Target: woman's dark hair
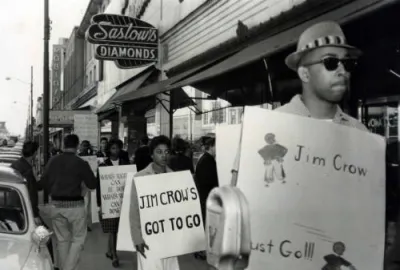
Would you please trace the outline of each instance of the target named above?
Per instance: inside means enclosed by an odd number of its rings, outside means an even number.
[[[79,144],[79,138],[78,136],[74,134],[69,134],[71,135],[67,135],[64,139],[64,148],[78,148]]]
[[[108,139],[106,137],[102,137],[100,140],[100,142],[106,141],[106,143],[108,143]]]
[[[107,149],[110,150],[113,145],[115,145],[121,149],[122,149],[122,148],[120,140],[116,139],[112,139],[108,142]]]
[[[150,154],[152,155],[155,149],[156,148],[160,145],[164,144],[165,146],[166,144],[169,149],[171,146],[171,142],[169,138],[163,135],[159,136],[157,136],[152,139],[149,146],[150,150]]]
[[[87,144],[90,148],[91,145],[89,141],[88,140],[84,140],[80,143],[83,144]]]
[[[28,158],[33,156],[38,149],[39,147],[38,143],[34,141],[26,141],[23,145],[22,153],[23,157]]]
[[[176,137],[176,138],[173,139],[172,144],[173,151],[177,153],[184,153],[186,151],[187,147],[187,145],[185,141],[181,138]]]
[[[204,145],[206,150],[208,150],[212,147],[215,146],[216,141],[215,138],[210,138],[206,140]]]

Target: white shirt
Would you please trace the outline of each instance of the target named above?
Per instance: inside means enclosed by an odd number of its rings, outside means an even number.
[[[115,160],[112,160],[110,159],[113,165],[114,166],[118,166],[119,164],[119,159],[114,161]]]

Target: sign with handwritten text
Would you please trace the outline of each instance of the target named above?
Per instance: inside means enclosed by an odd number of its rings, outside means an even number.
[[[242,135],[238,185],[247,198],[251,212],[251,222],[252,250],[248,270],[270,269],[279,270],[296,269],[300,270],[319,269],[348,269],[381,270],[383,264],[385,233],[385,143],[383,137],[334,123],[257,108],[247,107],[245,111]],[[237,149],[237,144],[225,149],[217,149],[217,153],[231,153],[231,149]],[[216,138],[223,138],[222,134],[217,134]]]
[[[116,218],[120,216],[121,207],[123,199],[125,184],[126,179],[129,172],[136,172],[136,165],[124,165],[122,166],[109,166],[99,167],[100,188],[101,194],[101,207],[102,215],[103,219]]]
[[[153,258],[166,258],[195,252],[205,250],[205,236],[201,212],[199,197],[193,178],[189,171],[171,173],[145,176],[133,178],[137,189],[139,208],[143,238],[150,248],[149,252]]]

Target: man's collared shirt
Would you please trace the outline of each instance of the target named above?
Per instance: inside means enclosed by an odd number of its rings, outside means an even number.
[[[295,95],[289,103],[276,109],[276,111],[286,113],[293,114],[306,117],[312,117],[308,109],[305,105],[301,99],[301,95]],[[368,131],[368,129],[360,122],[356,119],[343,112],[339,106],[337,106],[337,111],[332,121],[334,123],[354,128],[358,129],[362,131]],[[241,144],[242,135],[241,133],[240,138],[239,148],[236,155],[232,171],[238,172],[240,159],[241,149],[240,150]]]

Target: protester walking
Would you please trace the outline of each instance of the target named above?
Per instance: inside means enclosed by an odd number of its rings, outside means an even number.
[[[146,168],[152,161],[149,146],[148,147],[149,141],[149,137],[145,136],[141,139],[139,148],[135,151],[134,160],[134,164],[136,164],[137,170],[138,172]]]
[[[170,158],[169,161],[169,167],[174,171],[184,171],[189,170],[194,175],[194,171],[192,159],[186,155],[187,148],[187,144],[186,143],[183,139],[177,137],[173,139],[172,145],[173,153]]]
[[[131,227],[131,231],[132,239],[136,246],[137,253],[138,269],[141,270],[179,270],[178,258],[174,257],[162,259],[147,257],[146,254],[146,250],[151,249],[144,241],[141,229],[140,220],[138,201],[138,196],[135,184],[132,184],[130,210],[129,216]],[[171,143],[169,139],[165,136],[154,137],[149,146],[151,155],[153,161],[144,169],[136,174],[135,177],[147,176],[150,175],[168,173],[173,171],[167,166]]]
[[[108,234],[108,246],[106,254],[106,257],[112,260],[113,267],[119,267],[119,260],[116,249],[118,228],[119,224],[119,218],[115,218],[103,219],[101,214],[100,216],[100,220],[103,232]],[[109,156],[99,167],[106,166],[111,166],[130,165],[125,159],[120,159],[121,145],[118,140],[111,140],[108,144]],[[103,213],[101,206],[101,196],[100,179],[96,190],[97,194],[97,204],[100,208],[100,213]],[[99,173],[97,173],[98,177],[99,179]]]
[[[61,270],[77,270],[81,253],[83,249],[87,233],[87,223],[84,199],[82,196],[83,190],[83,184],[89,189],[95,189],[97,186],[97,180],[91,169],[89,164],[77,156],[79,141],[79,137],[73,134],[65,136],[64,143],[64,152],[52,158],[46,166],[40,182],[44,189],[51,196],[52,212],[52,225],[57,241]]]
[[[360,55],[361,51],[354,47],[347,44],[346,39],[340,25],[332,21],[328,21],[315,24],[311,26],[302,33],[297,44],[297,50],[288,56],[285,61],[286,65],[298,74],[302,84],[302,93],[293,97],[289,103],[276,109],[276,111],[293,114],[306,117],[310,117],[324,121],[329,121],[338,124],[358,129],[364,131],[369,131],[366,127],[356,119],[343,112],[339,106],[349,88],[350,83],[351,73],[357,66],[357,59]],[[239,168],[240,158],[240,145],[237,153],[232,171],[232,185],[236,186]]]

